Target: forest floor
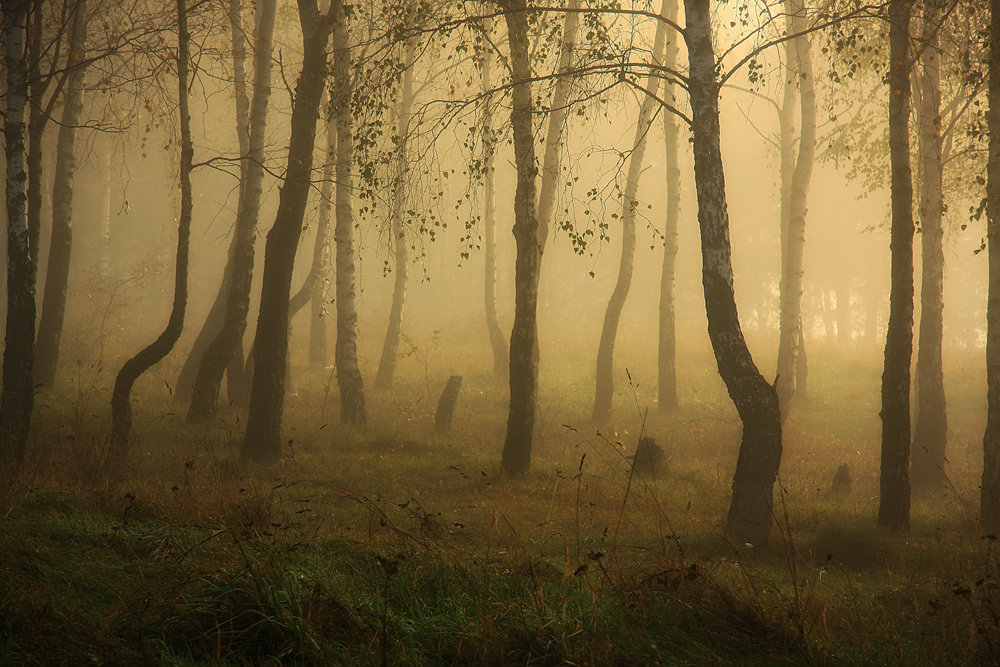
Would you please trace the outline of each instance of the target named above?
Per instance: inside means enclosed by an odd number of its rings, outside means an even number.
[[[808,395],[788,420],[771,543],[763,548],[728,544],[721,535],[741,429],[709,358],[692,358],[681,366],[682,409],[657,415],[651,390],[621,380],[615,421],[600,426],[587,422],[593,389],[586,375],[544,377],[532,472],[523,479],[505,480],[498,472],[506,415],[505,392],[485,376],[466,376],[450,434],[434,435],[433,408],[446,376],[430,378],[432,365],[400,378],[393,394],[369,392],[369,427],[341,427],[330,370],[303,373],[287,400],[285,457],[273,466],[246,465],[239,460],[239,412],[231,411],[209,427],[183,425],[184,410],[155,379],[144,381],[128,479],[111,485],[99,473],[107,428],[105,394],[80,372],[61,394],[39,396],[29,470],[0,492],[0,664],[258,664],[266,662],[325,664],[1000,664],[1000,581],[996,537],[981,535],[976,524],[984,404],[975,359],[949,366],[950,458],[947,485],[914,493],[912,530],[897,534],[876,530],[879,447],[877,356],[863,362],[832,352],[815,354]],[[667,458],[653,475],[632,475],[628,457],[643,432],[663,446]],[[835,469],[846,461],[854,479],[849,493],[830,491]]]

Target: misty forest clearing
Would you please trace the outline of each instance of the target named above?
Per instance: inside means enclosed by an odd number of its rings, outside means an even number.
[[[0,311],[5,326],[0,423],[0,664],[1000,664],[1000,142],[1000,0],[773,1],[547,2],[176,0],[176,4],[98,0],[3,0],[5,279]]]

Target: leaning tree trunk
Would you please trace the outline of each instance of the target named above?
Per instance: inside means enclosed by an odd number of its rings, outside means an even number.
[[[666,184],[667,190],[664,235],[664,251],[660,283],[658,343],[658,408],[662,413],[678,408],[676,360],[676,311],[675,288],[676,261],[678,250],[678,225],[680,209],[680,194],[681,174],[678,162],[679,134],[678,121],[676,114],[662,109],[664,127]],[[677,67],[678,36],[674,36],[665,43],[663,67],[666,72],[671,72]],[[666,3],[665,19],[676,24],[678,13],[678,0]],[[665,83],[664,100],[671,104],[676,102],[675,83],[667,79]]]
[[[409,170],[407,143],[409,139],[411,111],[413,103],[413,92],[415,37],[405,42],[403,60],[404,72],[398,110],[398,125],[397,134],[399,138],[396,150],[390,209],[390,225],[391,245],[394,251],[395,278],[388,323],[375,380],[376,388],[386,390],[391,389],[398,356],[398,349],[402,331],[402,320],[407,284],[409,258],[404,217],[404,209],[406,205]]]
[[[288,322],[289,300],[293,267],[310,187],[319,103],[323,93],[326,68],[326,48],[333,21],[343,23],[345,19],[341,0],[334,0],[327,16],[321,15],[314,0],[297,0],[303,39],[303,64],[296,87],[292,112],[288,160],[284,183],[281,187],[275,221],[267,237],[260,308],[253,350],[254,369],[249,412],[243,446],[244,457],[256,460],[275,460],[281,453],[281,422],[283,410],[288,342]]]
[[[484,300],[487,329],[493,353],[493,377],[496,382],[501,383],[507,379],[509,364],[509,356],[506,337],[503,333],[499,323],[496,301],[496,271],[495,172],[495,160],[497,132],[494,128],[492,97],[488,97],[483,100],[481,127],[483,139],[483,188],[484,192],[483,215],[484,273]],[[488,93],[493,87],[494,54],[488,47],[484,52],[481,76],[483,90]],[[484,32],[492,34],[492,19],[484,23]]]
[[[606,309],[597,355],[595,393],[592,417],[593,421],[604,421],[609,417],[613,401],[614,387],[614,350],[621,313],[630,290],[633,272],[636,241],[635,220],[639,202],[637,196],[647,141],[657,103],[656,99],[661,73],[654,70],[662,63],[667,24],[658,20],[651,55],[651,68],[645,87],[648,93],[642,98],[623,196],[622,223],[622,246],[618,277]],[[660,13],[665,16],[673,0],[664,0]]]
[[[797,388],[797,380],[803,336],[802,327],[803,262],[808,191],[811,179],[816,145],[816,100],[813,78],[810,41],[807,35],[786,42],[785,94],[781,112],[781,170],[782,184],[781,257],[779,347],[775,383],[783,420],[787,417]],[[790,35],[804,33],[808,26],[803,2],[799,0],[786,0],[787,30]],[[800,114],[800,133],[797,157],[792,165],[793,141],[789,104],[794,104],[796,87],[798,91]]]
[[[913,248],[912,183],[909,146],[910,74],[909,28],[912,6],[909,0],[889,0],[889,139],[891,179],[891,274],[890,307],[882,380],[882,435],[880,485],[880,501],[877,526],[894,530],[908,530],[910,509],[909,463],[911,429],[910,420],[910,368],[912,352],[913,305]]]
[[[984,459],[980,505],[982,528],[994,534],[1000,531],[1000,64],[998,58],[1000,47],[1000,0],[990,0],[990,50],[988,82],[988,108],[987,118],[989,137],[986,198],[989,274],[989,290],[987,316],[987,424],[983,439]]]
[[[352,424],[364,424],[367,420],[363,379],[357,361],[358,317],[356,306],[355,252],[354,247],[352,199],[353,178],[351,170],[353,157],[353,115],[351,106],[353,93],[347,19],[342,17],[334,29],[333,46],[334,50],[332,107],[337,117],[336,196],[335,212],[337,340],[335,346],[335,360],[341,399],[341,421]]]
[[[767,542],[772,522],[773,491],[782,452],[782,433],[776,390],[760,374],[747,347],[741,328],[735,301],[728,214],[720,142],[719,106],[715,56],[711,39],[710,0],[685,0],[688,50],[690,65],[689,91],[691,100],[695,176],[702,250],[702,274],[709,334],[719,371],[743,424],[743,430],[725,533],[734,543],[762,545]]]
[[[255,252],[256,230],[264,171],[263,166],[267,109],[270,97],[271,53],[276,4],[275,0],[263,0],[258,5],[255,35],[256,47],[254,69],[253,94],[249,116],[249,133],[245,163],[245,179],[241,186],[237,217],[231,249],[231,257],[223,321],[215,337],[204,351],[194,383],[188,415],[188,422],[205,421],[215,416],[222,377],[228,367],[242,366],[242,344],[249,310]]]
[[[509,377],[510,391],[508,421],[501,465],[503,472],[511,478],[525,474],[530,466],[537,395],[537,298],[542,249],[535,207],[535,180],[537,171],[532,123],[533,111],[526,0],[511,0],[504,10],[509,42],[512,86],[512,106],[511,117],[517,178],[514,200],[514,234],[516,246],[515,275],[515,303],[514,322],[510,339],[510,358]]]
[[[921,53],[921,74],[917,82],[921,94],[917,110],[919,133],[921,238],[922,272],[920,295],[921,303],[916,371],[917,400],[912,449],[911,477],[914,484],[939,485],[945,481],[944,471],[947,424],[942,355],[943,333],[943,278],[944,274],[942,176],[942,141],[939,122],[940,114],[940,69],[938,41],[939,20],[935,3],[925,3],[926,13],[923,19],[923,49]]]
[[[186,0],[177,0],[178,24],[177,73],[181,149],[180,154],[180,193],[181,199],[175,267],[174,298],[167,326],[157,339],[126,362],[117,374],[111,401],[112,425],[108,465],[113,472],[124,463],[128,450],[132,421],[131,391],[136,380],[147,370],[164,358],[172,349],[182,331],[186,307],[188,288],[187,284],[190,234],[192,213],[191,172],[193,155],[188,98],[189,48],[190,37],[188,32]]]
[[[80,0],[76,6],[71,29],[67,67],[77,66],[68,73],[64,106],[59,129],[52,195],[52,227],[41,314],[37,335],[34,371],[36,383],[51,386],[55,383],[60,341],[64,322],[72,243],[73,183],[76,165],[76,131],[83,108],[85,68],[79,64],[85,57],[87,26],[87,0]]]
[[[35,268],[30,256],[27,220],[25,134],[25,111],[27,103],[27,74],[24,50],[26,36],[27,5],[19,0],[3,0],[2,8],[6,48],[4,64],[6,69],[5,146],[6,172],[5,188],[7,221],[7,299],[6,332],[0,400],[0,473],[7,473],[22,463],[26,449],[33,403],[32,369],[34,352],[35,292]]]

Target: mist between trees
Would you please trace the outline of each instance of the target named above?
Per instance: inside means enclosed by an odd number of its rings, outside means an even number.
[[[6,326],[0,435],[0,473],[19,476],[47,452],[52,405],[76,402],[78,418],[98,418],[87,474],[120,485],[135,477],[140,458],[155,447],[136,426],[154,419],[228,429],[227,455],[247,466],[287,461],[295,452],[283,409],[366,443],[402,413],[432,411],[451,376],[448,420],[473,412],[488,468],[512,482],[532,475],[559,425],[612,435],[630,454],[646,434],[686,457],[683,423],[694,405],[715,404],[733,432],[721,449],[731,493],[721,531],[734,545],[765,545],[772,536],[782,455],[802,456],[801,425],[822,423],[828,405],[818,392],[854,373],[865,390],[848,411],[868,426],[866,436],[829,455],[830,474],[854,451],[853,472],[880,482],[867,501],[872,521],[887,529],[908,530],[913,493],[973,479],[984,530],[996,531],[1000,518],[1000,333],[1000,256],[992,233],[998,214],[997,69],[990,57],[997,22],[984,2],[823,2],[714,3],[709,0],[618,3],[437,2],[179,1],[174,5],[104,0],[4,1],[6,287],[1,308]],[[961,443],[950,436],[945,387],[962,386]],[[417,427],[391,437],[423,439]],[[438,435],[461,441],[449,424]]]

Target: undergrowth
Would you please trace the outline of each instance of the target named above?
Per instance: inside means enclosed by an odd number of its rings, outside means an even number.
[[[729,545],[721,536],[739,428],[712,377],[703,375],[682,412],[664,416],[645,413],[650,398],[636,382],[622,394],[623,413],[599,428],[585,423],[586,399],[561,389],[543,393],[539,437],[532,473],[513,482],[498,474],[497,443],[502,439],[502,395],[489,378],[467,378],[451,434],[435,436],[427,370],[400,381],[393,395],[371,395],[374,427],[341,428],[326,405],[330,372],[320,370],[300,381],[286,411],[287,450],[281,464],[251,467],[239,459],[240,414],[234,409],[208,427],[185,427],[166,396],[147,390],[139,407],[139,428],[127,477],[112,484],[99,475],[106,425],[79,392],[43,398],[29,467],[0,491],[0,661],[4,664],[692,664],[995,664],[1000,662],[1000,590],[996,537],[980,535],[975,525],[973,475],[959,463],[972,457],[955,444],[948,487],[915,497],[913,527],[908,534],[883,533],[872,526],[877,496],[877,420],[866,413],[868,393],[829,368],[812,373],[812,395],[788,421],[770,546]],[[654,436],[665,454],[661,464],[639,475],[628,460],[643,435]],[[834,469],[848,461],[855,483],[847,496],[829,491]],[[953,442],[970,443],[977,424],[953,430]],[[949,400],[960,410],[980,397],[953,392]]]

